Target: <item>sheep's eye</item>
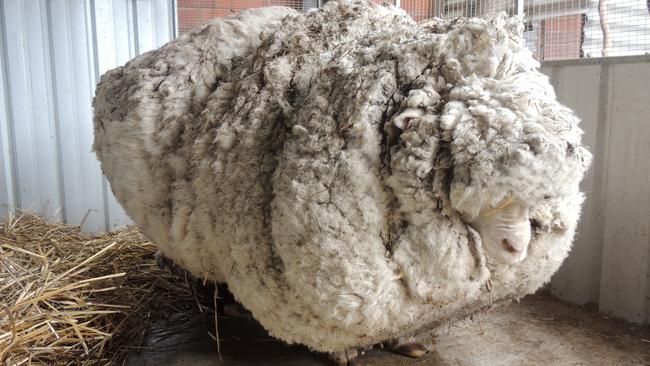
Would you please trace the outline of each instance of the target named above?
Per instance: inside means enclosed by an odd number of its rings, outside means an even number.
[[[533,232],[535,232],[541,229],[541,223],[535,219],[531,219],[529,220],[530,224],[532,233]]]

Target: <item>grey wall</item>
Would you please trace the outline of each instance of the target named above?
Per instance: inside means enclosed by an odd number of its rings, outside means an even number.
[[[561,298],[579,304],[591,302],[598,303],[601,311],[639,323],[650,322],[650,56],[549,62],[544,64],[543,70],[550,78],[561,101],[575,110],[582,119],[582,127],[585,131],[584,140],[594,154],[593,166],[583,184],[587,197],[573,250],[570,256],[552,280],[552,289]]]
[[[0,217],[6,215],[9,206],[19,207],[75,224],[84,223],[84,229],[91,231],[110,229],[128,223],[129,219],[113,197],[91,149],[93,133],[91,103],[95,85],[102,73],[127,61],[134,56],[163,44],[174,37],[175,31],[174,3],[169,0],[1,0],[0,5]]]

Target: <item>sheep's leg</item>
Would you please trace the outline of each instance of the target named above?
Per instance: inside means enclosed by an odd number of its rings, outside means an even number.
[[[419,358],[430,351],[425,346],[418,342],[412,337],[402,338],[395,339],[387,343],[387,348],[393,352],[401,355],[413,358]]]
[[[356,348],[351,349],[339,352],[336,352],[328,354],[329,358],[335,362],[336,362],[337,366],[352,366],[356,365],[356,360],[358,356],[358,352]]]
[[[194,276],[158,250],[156,254],[156,261],[159,267],[164,270],[168,270],[176,276],[184,280],[188,285],[193,295],[202,310],[214,311],[214,298],[216,290],[217,302],[217,312],[223,314],[233,317],[240,318],[252,318],[250,312],[237,302],[225,283],[220,283],[206,282]]]
[[[160,269],[165,270],[169,270],[173,274],[179,277],[182,277],[186,271],[182,267],[178,266],[174,261],[164,255],[161,251],[157,251],[155,255],[155,259],[157,264]]]
[[[251,319],[253,318],[251,313],[239,303],[235,301],[236,302],[223,304],[223,314],[236,318],[244,318]]]

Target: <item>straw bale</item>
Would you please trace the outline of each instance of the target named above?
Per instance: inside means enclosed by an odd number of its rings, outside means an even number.
[[[164,337],[182,330],[195,305],[191,292],[184,281],[159,268],[155,260],[156,247],[136,228],[129,227],[110,233],[94,235],[83,233],[79,227],[51,222],[29,213],[19,213],[9,217],[0,227],[0,361],[5,365],[106,365],[121,364],[128,352],[141,347],[146,334],[151,331],[152,324],[164,323],[165,327],[156,329],[156,337]]]

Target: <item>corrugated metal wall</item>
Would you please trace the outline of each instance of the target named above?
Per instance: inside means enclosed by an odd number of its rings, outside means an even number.
[[[630,57],[589,60],[557,61],[545,63],[543,70],[550,78],[561,101],[575,110],[582,119],[582,127],[585,131],[584,140],[594,154],[593,165],[582,185],[588,194],[572,253],[552,281],[553,291],[561,298],[579,304],[598,303],[601,311],[639,323],[650,323],[650,90],[650,56]]]
[[[4,0],[0,4],[0,175],[0,217],[5,215],[9,206],[19,207],[76,224],[84,222],[84,229],[90,231],[110,229],[126,224],[129,219],[115,200],[91,150],[93,129],[91,104],[95,86],[101,74],[107,70],[123,64],[134,56],[164,44],[175,36],[174,4],[171,0]]]

